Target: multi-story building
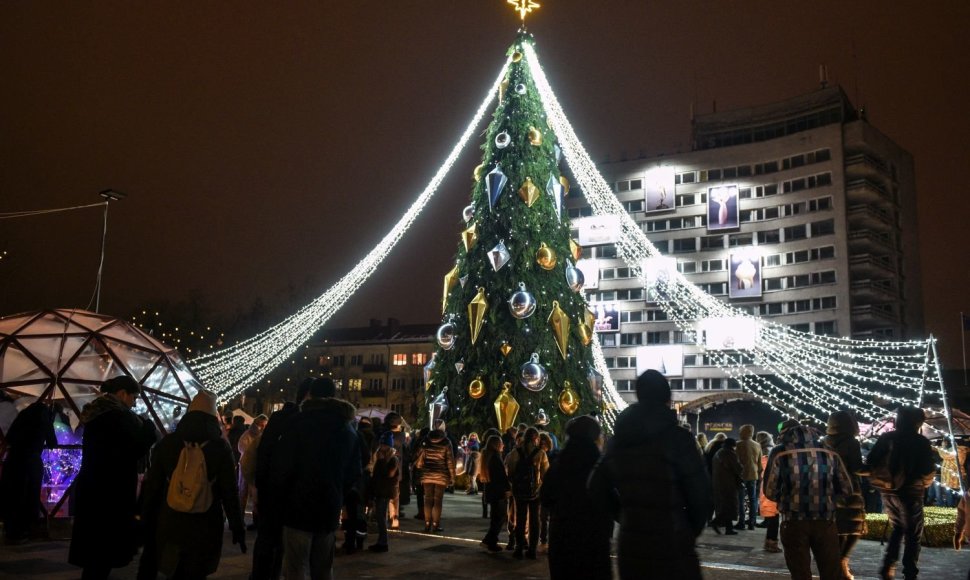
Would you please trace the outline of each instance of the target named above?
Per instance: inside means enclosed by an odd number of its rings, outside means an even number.
[[[628,212],[663,255],[677,257],[677,269],[700,288],[742,310],[806,332],[862,338],[899,339],[921,336],[923,324],[913,159],[909,154],[867,122],[863,113],[855,109],[839,87],[831,87],[769,105],[699,116],[692,123],[692,150],[686,153],[608,163],[599,168]],[[655,304],[647,303],[644,289],[619,258],[613,244],[584,247],[589,302],[615,309],[620,324],[599,336],[614,379],[623,396],[632,399],[638,356],[669,362],[671,352],[682,359],[669,365],[676,401],[685,402],[740,387],[709,361],[695,334],[680,331]],[[592,213],[580,196],[570,196],[568,213],[574,220]]]
[[[338,396],[349,401],[363,411],[369,408],[399,412],[407,422],[413,423],[423,405],[423,368],[431,358],[433,338],[437,325],[401,325],[398,320],[391,318],[384,324],[378,320],[372,320],[369,327],[322,330],[307,347],[307,357],[319,375],[333,377],[338,389]]]

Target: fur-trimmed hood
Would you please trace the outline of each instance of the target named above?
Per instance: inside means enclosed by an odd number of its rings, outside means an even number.
[[[318,399],[308,399],[301,404],[301,412],[328,412],[343,419],[348,422],[354,419],[356,412],[356,408],[348,402],[337,398],[322,398]]]

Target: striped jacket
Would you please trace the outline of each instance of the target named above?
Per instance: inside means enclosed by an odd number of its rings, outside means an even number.
[[[769,456],[766,479],[764,485],[765,497],[778,503],[778,511],[785,520],[834,520],[836,511],[836,499],[850,494],[852,490],[850,479],[838,454],[823,447],[810,427],[796,426],[784,432],[780,439],[781,443],[773,448]]]

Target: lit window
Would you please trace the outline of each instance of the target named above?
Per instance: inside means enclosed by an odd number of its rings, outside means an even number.
[[[419,365],[423,366],[423,365],[427,364],[428,356],[426,353],[412,353],[411,358],[411,365]]]
[[[402,353],[392,354],[392,366],[403,366],[407,364],[407,354]]]

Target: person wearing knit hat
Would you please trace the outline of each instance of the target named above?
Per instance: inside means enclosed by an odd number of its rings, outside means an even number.
[[[181,418],[174,432],[168,434],[153,448],[151,464],[142,486],[142,519],[154,546],[158,572],[168,577],[178,574],[188,578],[203,578],[217,570],[222,553],[224,533],[224,522],[228,519],[233,544],[246,554],[245,529],[242,510],[240,506],[233,454],[223,434],[216,408],[216,395],[201,389],[191,401],[188,412]],[[210,482],[211,504],[206,511],[191,513],[174,510],[167,500],[170,483],[188,443],[200,446],[204,459],[207,478]]]
[[[217,418],[219,417],[217,409],[217,396],[212,392],[205,390],[199,390],[197,394],[192,399],[188,408],[188,412],[199,411],[207,413]]]
[[[378,526],[378,538],[376,543],[368,547],[369,551],[381,553],[388,551],[388,513],[390,501],[393,497],[399,494],[399,481],[401,476],[400,461],[394,448],[395,436],[393,432],[385,431],[379,438],[379,446],[374,456],[373,473],[371,480],[371,486],[375,507],[375,516]]]

